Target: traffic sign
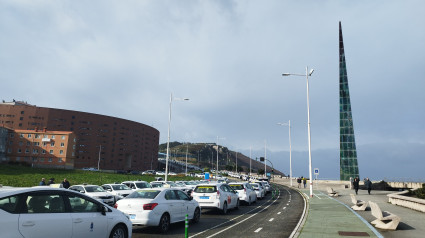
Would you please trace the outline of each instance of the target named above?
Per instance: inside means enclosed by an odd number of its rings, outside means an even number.
[[[319,175],[319,169],[317,168],[314,169],[314,174],[317,175]]]

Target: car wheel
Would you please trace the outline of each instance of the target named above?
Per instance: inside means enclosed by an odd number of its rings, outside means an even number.
[[[237,199],[237,204],[236,202],[235,210],[239,210],[239,207],[240,201],[241,200]]]
[[[122,225],[119,225],[115,226],[112,230],[110,235],[109,238],[126,238],[128,237],[127,230],[126,226]]]
[[[227,214],[227,205],[226,201],[223,205],[222,213],[225,214]]]
[[[170,218],[168,214],[163,214],[161,218],[160,219],[159,227],[158,227],[160,231],[160,232],[165,233],[169,230],[170,226]]]
[[[196,223],[199,222],[200,218],[200,209],[197,207],[194,212],[194,213],[193,217],[191,221],[192,223]]]

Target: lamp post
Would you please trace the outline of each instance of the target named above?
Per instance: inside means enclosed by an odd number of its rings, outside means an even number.
[[[289,119],[288,123],[276,123],[279,125],[284,126],[288,126],[289,128],[289,141],[290,157],[290,184],[291,188],[293,186],[292,177],[292,167],[291,150],[291,128],[290,121]]]
[[[188,143],[185,145],[187,145],[186,152],[186,165],[185,174],[187,177],[187,164],[188,150]]]
[[[190,100],[187,98],[173,98],[172,93],[170,93],[169,111],[168,129],[167,147],[166,158],[165,178],[165,182],[167,182],[168,174],[168,169],[169,151],[170,133],[171,115],[171,111],[172,101],[175,100]]]
[[[219,164],[218,166],[219,162],[219,139],[226,139],[224,138],[219,138],[217,135],[217,157],[216,172],[216,179],[218,178],[218,174]]]
[[[307,89],[307,103],[308,123],[308,140],[309,160],[309,170],[310,190],[310,197],[313,197],[313,191],[312,168],[311,149],[311,137],[310,122],[310,118],[309,99],[309,84],[308,77],[311,76],[314,71],[314,69],[311,69],[309,73],[308,68],[308,66],[306,66],[306,70],[305,74],[297,74],[287,73],[283,73],[282,76],[304,76],[306,77]]]

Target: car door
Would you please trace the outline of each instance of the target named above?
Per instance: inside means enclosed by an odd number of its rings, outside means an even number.
[[[237,201],[238,203],[239,196],[236,190],[235,190],[228,185],[224,185],[229,189],[229,193],[232,198],[232,206],[235,207],[237,206]]]
[[[19,217],[19,232],[25,237],[43,238],[46,237],[57,237],[59,233],[61,238],[72,237],[72,221],[71,214],[66,209],[64,197],[58,192],[36,192],[28,193],[23,199],[23,209]]]
[[[170,216],[170,220],[172,223],[183,220],[182,210],[182,206],[183,206],[182,202],[178,197],[174,190],[170,189],[168,190],[167,190],[164,196],[165,200],[165,204],[168,209]]]
[[[235,201],[232,195],[232,189],[227,185],[223,185],[225,184],[221,185],[221,190],[223,190],[225,199],[227,203],[228,207],[229,208],[233,208],[235,203]]]
[[[186,213],[190,219],[191,218],[192,218],[195,208],[195,202],[193,202],[186,193],[180,190],[175,190],[176,193],[181,202],[181,209],[182,219],[185,219]]]
[[[82,196],[78,194],[70,193],[68,195],[71,212],[72,225],[72,229],[73,237],[107,237],[108,233],[107,216],[102,214],[103,204],[92,199],[86,196]]]

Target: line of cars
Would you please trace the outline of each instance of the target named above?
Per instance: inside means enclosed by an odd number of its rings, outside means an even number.
[[[249,205],[263,197],[266,190],[266,184],[262,182],[249,183],[245,182],[239,183],[209,183],[205,181],[179,181],[175,183],[171,182],[157,181],[149,183],[144,181],[125,181],[120,184],[105,184],[101,186],[84,184],[71,186],[68,190],[59,188],[42,187],[9,189],[9,193],[0,190],[0,228],[18,223],[18,231],[12,229],[10,237],[21,237],[26,232],[34,231],[47,236],[51,236],[49,232],[69,231],[69,237],[86,237],[86,231],[91,232],[89,237],[102,237],[106,236],[127,238],[131,237],[132,225],[157,226],[161,232],[167,232],[171,223],[184,221],[186,213],[193,224],[199,222],[201,214],[201,209],[217,209],[225,214],[231,209],[238,209],[241,201],[245,202]],[[50,222],[54,225],[54,229],[49,229],[45,232],[39,230]],[[32,197],[42,197],[39,202]],[[61,224],[55,225],[61,219]],[[61,230],[64,225],[68,227]],[[79,222],[84,224],[79,226]]]

